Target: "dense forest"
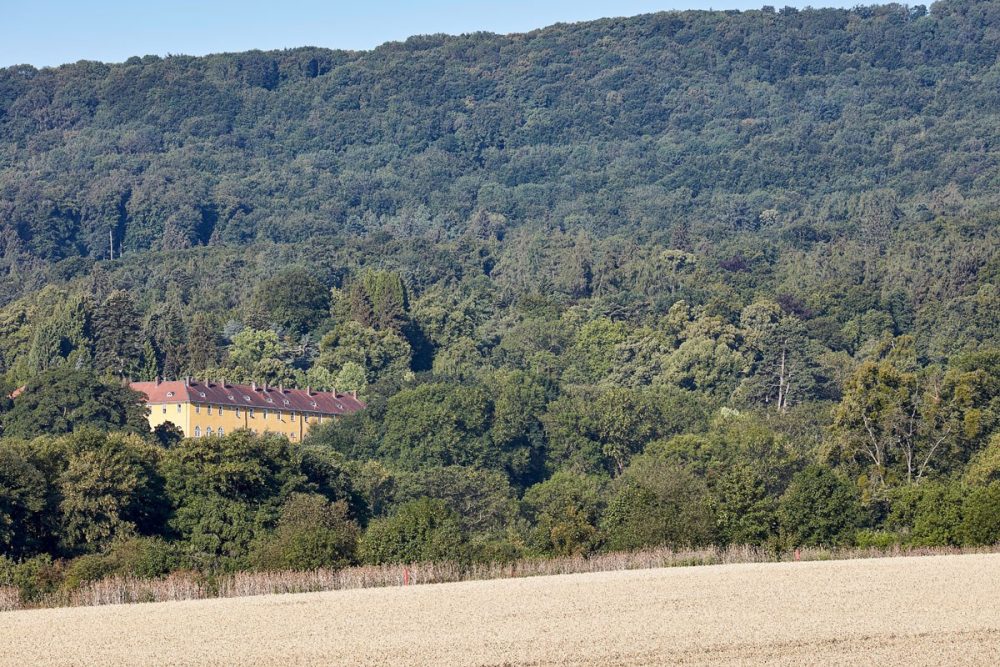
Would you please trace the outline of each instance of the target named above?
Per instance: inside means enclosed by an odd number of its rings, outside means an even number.
[[[26,599],[116,572],[155,576],[180,568],[206,572],[448,559],[466,562],[631,549],[654,545],[751,544],[778,550],[800,545],[993,544],[1000,536],[1000,1],[946,0],[930,6],[666,13],[551,27],[520,35],[422,36],[359,53],[314,48],[194,57],[136,57],[120,64],[85,62],[42,70],[20,65],[0,71],[0,580],[17,583]],[[249,433],[185,440],[168,428],[150,434],[139,399],[121,381],[186,375],[358,391],[369,402],[366,411],[313,429],[303,444]]]

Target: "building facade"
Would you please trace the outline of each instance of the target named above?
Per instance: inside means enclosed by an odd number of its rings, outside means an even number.
[[[272,432],[284,435],[293,441],[301,441],[311,425],[361,410],[366,406],[355,394],[292,389],[255,384],[245,385],[187,379],[178,381],[133,382],[131,388],[145,395],[151,430],[169,421],[182,430],[186,437],[220,436],[239,429],[247,429],[256,433]]]

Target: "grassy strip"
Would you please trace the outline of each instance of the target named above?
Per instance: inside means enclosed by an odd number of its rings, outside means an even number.
[[[50,595],[32,607],[90,606],[313,592],[510,578],[701,565],[854,559],[1000,552],[1000,545],[972,548],[938,547],[846,548],[804,548],[790,552],[777,553],[757,547],[741,546],[677,550],[662,548],[641,551],[540,559],[528,559],[507,563],[469,564],[442,562],[350,567],[338,570],[320,569],[308,571],[238,572],[212,580],[196,573],[178,572],[163,578],[149,579],[127,576],[114,576],[83,584],[74,590]],[[17,587],[0,587],[0,612],[23,608]]]

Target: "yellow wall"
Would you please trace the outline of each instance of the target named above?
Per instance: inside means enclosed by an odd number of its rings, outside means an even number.
[[[297,413],[282,410],[254,408],[252,417],[251,410],[244,407],[183,403],[149,403],[149,423],[152,430],[160,424],[170,421],[180,428],[186,437],[196,437],[196,427],[201,438],[207,435],[207,429],[211,428],[213,436],[217,434],[220,426],[226,435],[244,427],[258,433],[275,432],[288,436],[291,441],[300,441],[311,425],[332,418],[309,414]]]

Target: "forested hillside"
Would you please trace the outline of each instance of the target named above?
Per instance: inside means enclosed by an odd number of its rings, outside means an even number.
[[[302,49],[195,57],[135,57],[119,65],[85,62],[49,69],[15,66],[0,73],[0,396],[27,384],[18,399],[0,398],[0,542],[9,578],[60,586],[118,571],[158,574],[180,566],[204,571],[447,558],[482,560],[627,549],[656,544],[979,544],[1000,541],[1000,1],[945,0],[932,6],[733,12],[674,12],[551,27],[521,35],[424,36],[362,52]],[[122,380],[186,375],[360,391],[370,409],[314,431],[304,445],[248,434],[179,442],[171,432],[149,434]]]

